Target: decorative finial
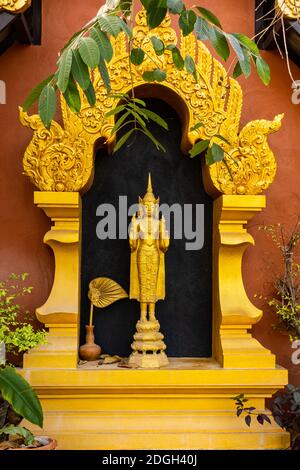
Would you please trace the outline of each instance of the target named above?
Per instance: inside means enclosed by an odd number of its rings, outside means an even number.
[[[152,193],[153,193],[152,185],[151,174],[149,171],[148,179],[148,183],[147,192]]]

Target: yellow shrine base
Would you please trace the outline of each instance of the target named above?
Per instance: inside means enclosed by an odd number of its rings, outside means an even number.
[[[170,359],[170,364],[162,369],[154,370],[134,370],[122,369],[115,366],[102,366],[98,368],[91,363],[77,369],[49,369],[27,368],[23,370],[25,376],[37,390],[45,413],[44,433],[58,439],[59,449],[195,449],[275,449],[288,448],[290,438],[276,424],[260,426],[256,421],[248,428],[243,419],[236,417],[234,403],[231,397],[244,392],[251,404],[259,410],[265,410],[265,398],[269,397],[287,381],[287,373],[283,368],[267,369],[224,369],[215,361],[208,359]]]

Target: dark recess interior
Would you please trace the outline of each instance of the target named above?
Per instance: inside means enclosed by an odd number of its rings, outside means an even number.
[[[205,204],[205,238],[204,247],[197,251],[186,251],[185,246],[186,240],[176,240],[172,238],[172,222],[170,247],[166,255],[166,300],[156,303],[156,312],[167,347],[168,357],[211,357],[212,295],[212,200],[204,191],[199,157],[192,159],[182,153],[180,148],[181,132],[181,122],[174,109],[161,100],[155,99],[146,99],[148,108],[162,116],[169,124],[169,132],[152,122],[149,128],[166,149],[166,153],[157,150],[150,140],[140,132],[136,135],[114,155],[109,155],[103,148],[97,152],[95,164],[95,177],[92,187],[83,197],[82,253],[81,276],[81,344],[85,342],[85,327],[89,315],[88,284],[95,277],[109,277],[121,284],[125,290],[129,291],[130,255],[128,240],[116,239],[98,240],[96,233],[96,226],[100,219],[96,214],[97,207],[104,203],[112,204],[118,208],[120,195],[128,196],[128,207],[137,202],[139,195],[143,196],[146,190],[148,173],[151,172],[154,194],[160,196],[160,202],[170,204]],[[139,315],[139,305],[137,301],[124,299],[104,309],[95,309],[94,318],[96,342],[101,345],[104,353],[115,354],[126,357],[132,352],[130,347]]]

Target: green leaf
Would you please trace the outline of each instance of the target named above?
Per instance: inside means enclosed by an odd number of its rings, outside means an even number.
[[[83,90],[87,89],[90,83],[90,79],[88,67],[87,66],[83,61],[78,50],[73,50],[72,72],[72,74],[74,78],[78,83]]]
[[[138,113],[139,112],[137,112],[133,109],[131,112],[131,113],[135,119],[135,120],[139,122],[140,125],[144,128],[146,127],[146,123],[145,122]]]
[[[196,130],[200,128],[200,127],[204,127],[204,124],[201,122],[196,123],[192,128],[191,126],[190,130],[191,132]]]
[[[179,49],[173,44],[171,44],[167,46],[166,49],[171,51],[172,53],[172,59],[174,64],[178,70],[182,70],[184,67],[184,60]]]
[[[180,14],[182,11],[184,7],[182,0],[167,0],[167,6],[171,13],[176,14]]]
[[[188,54],[185,58],[184,63],[186,69],[189,74],[194,74],[196,70],[195,62],[194,62],[193,58],[189,55]]]
[[[19,426],[8,425],[10,426],[6,426],[1,429],[0,430],[0,435],[3,434],[7,435],[18,436],[16,435],[23,437],[25,446],[28,446],[33,444],[35,439],[33,434],[27,429],[23,427]]]
[[[192,10],[183,10],[181,14],[179,20],[179,26],[183,33],[183,36],[188,36],[194,29],[197,17],[194,11]]]
[[[100,53],[106,62],[110,62],[113,56],[113,48],[111,43],[106,34],[97,27],[93,27],[90,33],[92,35],[91,36],[95,41],[98,45],[100,49]]]
[[[109,73],[105,62],[101,56],[100,59],[98,66],[99,71],[105,87],[108,94],[110,93],[111,89],[111,85]]]
[[[120,127],[124,122],[126,119],[131,113],[128,110],[127,112],[121,115],[121,116],[116,122],[114,126],[111,131],[112,136],[115,132],[117,132]]]
[[[142,99],[132,98],[132,101],[141,105],[144,107],[146,107],[146,105],[145,101],[141,100]]]
[[[94,106],[96,103],[96,97],[94,88],[92,83],[90,81],[90,83],[89,87],[85,90],[84,91],[85,94],[90,105],[90,106]]]
[[[143,61],[145,56],[145,52],[140,48],[135,48],[131,50],[130,58],[131,62],[135,65],[141,65]]]
[[[248,52],[243,48],[238,40],[232,34],[228,34],[226,35],[237,56],[242,71],[245,76],[248,77],[251,72],[251,68],[250,59]]]
[[[70,73],[71,71],[73,54],[71,49],[68,49],[63,55],[59,66],[59,70],[57,84],[58,87],[61,92],[64,93],[68,85]]]
[[[237,62],[234,68],[233,73],[233,77],[236,78],[243,74],[241,67],[239,62]]]
[[[201,40],[205,40],[209,39],[210,35],[210,30],[211,28],[205,19],[198,16],[195,24],[194,29],[197,39]]]
[[[218,27],[222,29],[221,23],[220,22],[218,18],[209,10],[202,7],[197,7],[198,10],[203,17],[211,23]]]
[[[162,55],[164,52],[165,48],[164,44],[162,40],[155,36],[152,36],[150,39],[155,52],[158,56]]]
[[[214,162],[218,162],[223,160],[224,158],[224,150],[222,147],[215,143],[214,142],[211,148],[211,151],[213,159]]]
[[[209,38],[214,48],[218,54],[218,55],[222,57],[224,61],[226,61],[230,55],[230,51],[227,40],[225,36],[222,32],[215,28],[211,28],[209,31]]]
[[[7,400],[11,405],[16,413],[22,416],[30,422],[41,427],[43,426],[43,413],[41,405],[37,395],[28,382],[16,372],[15,368],[7,367],[0,370],[0,390],[4,400]]]
[[[164,153],[166,150],[162,144],[156,139],[150,131],[147,128],[141,131],[153,142],[153,144],[156,146],[157,150],[162,150]]]
[[[163,128],[167,130],[169,129],[167,122],[161,117],[159,115],[148,109],[142,109],[143,113],[150,119],[156,123]]]
[[[125,105],[121,105],[119,106],[118,106],[113,109],[105,114],[105,116],[106,118],[112,116],[113,116],[120,113],[121,112],[126,109],[126,106]]]
[[[143,73],[143,79],[147,82],[151,82],[155,81],[160,82],[164,81],[166,78],[166,72],[162,70],[158,69],[156,69],[152,71],[147,71]]]
[[[255,42],[246,36],[242,34],[238,33],[233,33],[232,35],[238,39],[243,45],[244,46],[250,50],[253,54],[258,55],[260,54],[259,49]]]
[[[40,95],[39,100],[39,114],[42,121],[47,129],[49,129],[51,122],[54,117],[56,110],[56,93],[54,88],[50,83],[45,86]]]
[[[192,158],[200,154],[205,150],[207,149],[210,143],[210,140],[208,139],[204,140],[202,140],[197,142],[192,148],[189,152],[190,157]]]
[[[268,65],[264,60],[262,57],[257,57],[256,61],[255,61],[258,74],[262,81],[265,85],[269,85],[271,78],[270,69]]]
[[[211,165],[215,163],[213,157],[211,148],[212,147],[208,148],[205,154],[205,158],[206,164],[210,166]]]
[[[81,39],[79,46],[79,51],[82,59],[85,63],[87,65],[91,68],[94,69],[98,64],[100,59],[100,55],[99,48],[96,42],[93,38],[89,37],[86,37]]]
[[[118,35],[123,29],[120,18],[116,15],[109,15],[105,17],[102,17],[102,16],[98,18],[98,23],[100,27],[101,30],[111,35],[116,38]]]
[[[81,102],[80,95],[75,82],[73,78],[71,77],[65,92],[63,95],[66,101],[68,106],[71,110],[72,112],[77,113],[80,111],[81,107]]]
[[[147,2],[147,6],[144,5],[146,9],[147,13],[147,23],[151,30],[152,29],[157,27],[161,24],[165,17],[167,13],[167,0],[150,0]]]
[[[26,98],[22,105],[23,110],[26,111],[38,100],[42,91],[46,85],[51,82],[54,77],[54,74],[52,74],[36,86],[29,94]]]
[[[219,134],[215,134],[217,135],[213,136],[221,140],[227,144],[230,145],[230,142],[225,138],[221,135]]]
[[[116,144],[113,150],[113,153],[115,153],[124,145],[131,135],[135,130],[136,129],[132,128],[119,139]]]

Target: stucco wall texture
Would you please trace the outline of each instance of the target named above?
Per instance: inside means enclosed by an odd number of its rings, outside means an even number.
[[[0,234],[0,279],[4,278],[11,272],[30,272],[30,284],[34,286],[33,294],[26,301],[29,308],[33,310],[47,299],[53,281],[54,263],[52,252],[43,243],[43,237],[50,225],[44,213],[33,205],[33,186],[23,174],[22,157],[32,135],[30,131],[22,127],[18,118],[18,107],[32,88],[54,70],[58,52],[70,35],[88,21],[97,11],[103,2],[98,0],[43,0],[43,33],[41,46],[14,45],[0,57],[0,79],[5,81],[7,88],[7,104],[0,106],[1,153],[0,162],[1,227]],[[279,251],[258,227],[262,224],[284,223],[288,230],[294,225],[300,212],[300,159],[298,153],[298,144],[300,124],[300,107],[291,103],[291,82],[285,62],[276,51],[262,53],[271,68],[272,80],[269,88],[263,85],[254,71],[249,79],[239,78],[244,91],[244,103],[241,125],[251,120],[263,118],[272,119],[278,113],[286,113],[282,129],[268,139],[277,158],[278,168],[276,180],[267,192],[267,209],[251,221],[250,230],[256,241],[256,246],[249,248],[244,258],[243,269],[245,285],[249,298],[260,308],[264,309],[263,319],[253,328],[254,336],[277,355],[277,362],[290,370],[290,382],[300,385],[300,365],[293,365],[291,361],[292,348],[289,339],[273,329],[274,317],[266,305],[264,298],[274,294],[274,279],[282,270]],[[254,33],[254,0],[228,0],[221,2],[214,0],[186,1],[190,5],[197,3],[214,11],[221,20],[225,30],[231,32],[242,32],[252,37]],[[300,69],[291,63],[291,68],[295,79],[300,79]]]

